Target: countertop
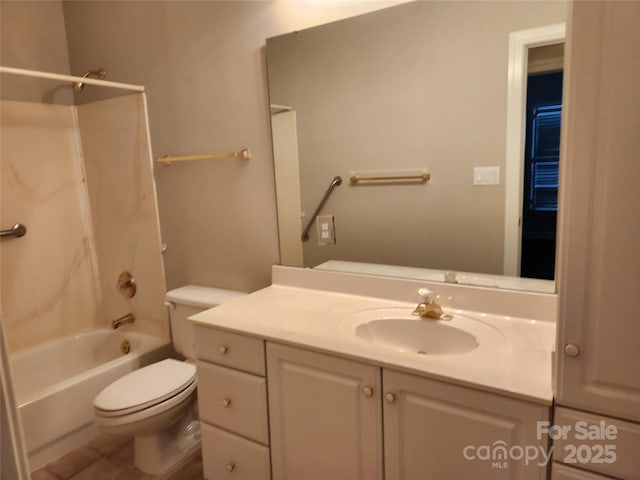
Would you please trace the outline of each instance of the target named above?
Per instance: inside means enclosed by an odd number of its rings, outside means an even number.
[[[444,354],[422,355],[373,344],[355,335],[355,328],[366,311],[381,309],[396,312],[405,312],[408,317],[416,305],[399,301],[279,285],[273,285],[259,291],[190,317],[195,325],[222,329],[280,343],[297,346],[353,359],[383,367],[525,400],[544,405],[551,405],[553,399],[552,378],[552,353],[555,343],[555,323],[551,322],[444,308],[445,312],[454,315],[453,321],[444,323],[463,329],[469,329],[478,339],[479,346],[470,352],[451,355]]]

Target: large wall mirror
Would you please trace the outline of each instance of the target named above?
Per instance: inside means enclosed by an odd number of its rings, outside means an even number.
[[[566,2],[417,1],[266,40],[282,264],[549,292],[554,291],[555,218],[557,206],[558,155],[563,55],[563,39],[553,35],[529,49],[522,96],[519,117],[531,119],[521,140],[517,169],[508,165],[508,123],[513,121],[513,105],[509,105],[510,45],[514,32],[542,32],[546,26],[562,25],[567,15]],[[528,106],[529,95],[539,103]],[[308,226],[308,240],[303,240],[303,232]],[[546,80],[527,81],[535,76]]]

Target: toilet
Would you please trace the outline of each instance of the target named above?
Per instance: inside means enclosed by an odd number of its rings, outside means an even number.
[[[190,285],[167,292],[166,297],[170,312],[170,325],[174,348],[186,360],[165,359],[134,371],[116,380],[99,393],[94,400],[94,422],[103,432],[116,435],[134,435],[134,464],[140,471],[152,475],[163,475],[180,465],[200,448],[200,438],[196,399],[196,389],[197,385],[193,329],[187,317],[247,294],[234,291]]]

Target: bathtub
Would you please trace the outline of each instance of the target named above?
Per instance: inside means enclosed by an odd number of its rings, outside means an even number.
[[[140,367],[170,356],[172,352],[171,344],[167,341],[148,335],[120,330],[97,329],[54,340],[12,355],[10,360],[17,404],[25,436],[25,442],[32,471],[87,442],[100,433],[93,424],[93,400],[98,393],[116,379]],[[127,340],[130,349],[129,353],[123,353],[122,348],[126,349]]]

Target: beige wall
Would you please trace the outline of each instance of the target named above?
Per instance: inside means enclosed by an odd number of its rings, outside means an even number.
[[[341,175],[345,183],[336,189],[322,213],[335,215],[337,244],[329,246],[317,246],[315,225],[304,248],[305,265],[312,266],[330,259],[336,259],[501,274],[503,267],[507,81],[509,32],[561,22],[566,19],[566,5],[561,2],[423,2],[402,5],[391,9],[272,39],[266,44],[272,103],[292,106],[297,116],[302,206],[307,221],[334,175]],[[350,186],[348,180],[351,171],[421,169],[429,171],[432,179],[425,185]],[[479,166],[500,166],[502,181],[500,186],[473,186],[473,168]]]
[[[98,293],[95,278],[93,241],[84,186],[79,138],[73,107],[21,102],[1,101],[2,138],[0,164],[0,217],[3,229],[19,222],[27,226],[27,234],[22,238],[3,240],[0,262],[2,310],[9,351],[15,351],[80,330],[98,326]]]
[[[61,1],[10,1],[2,0],[0,4],[0,65],[5,66],[66,74],[70,73],[64,20]],[[63,86],[44,80],[3,75],[0,79],[0,88],[2,99],[64,104],[73,104],[72,90]]]
[[[396,2],[272,2],[254,1],[168,2],[99,2],[63,2],[72,71],[83,71],[101,66],[107,70],[110,79],[145,85],[147,89],[153,152],[156,157],[168,154],[192,154],[223,151],[246,147],[251,149],[253,158],[247,162],[233,159],[195,162],[156,169],[163,241],[168,244],[165,260],[168,289],[188,282],[247,291],[258,289],[270,283],[270,266],[279,262],[274,181],[264,54],[265,38],[386,6]],[[97,89],[87,90],[76,99],[81,102],[97,98]]]

